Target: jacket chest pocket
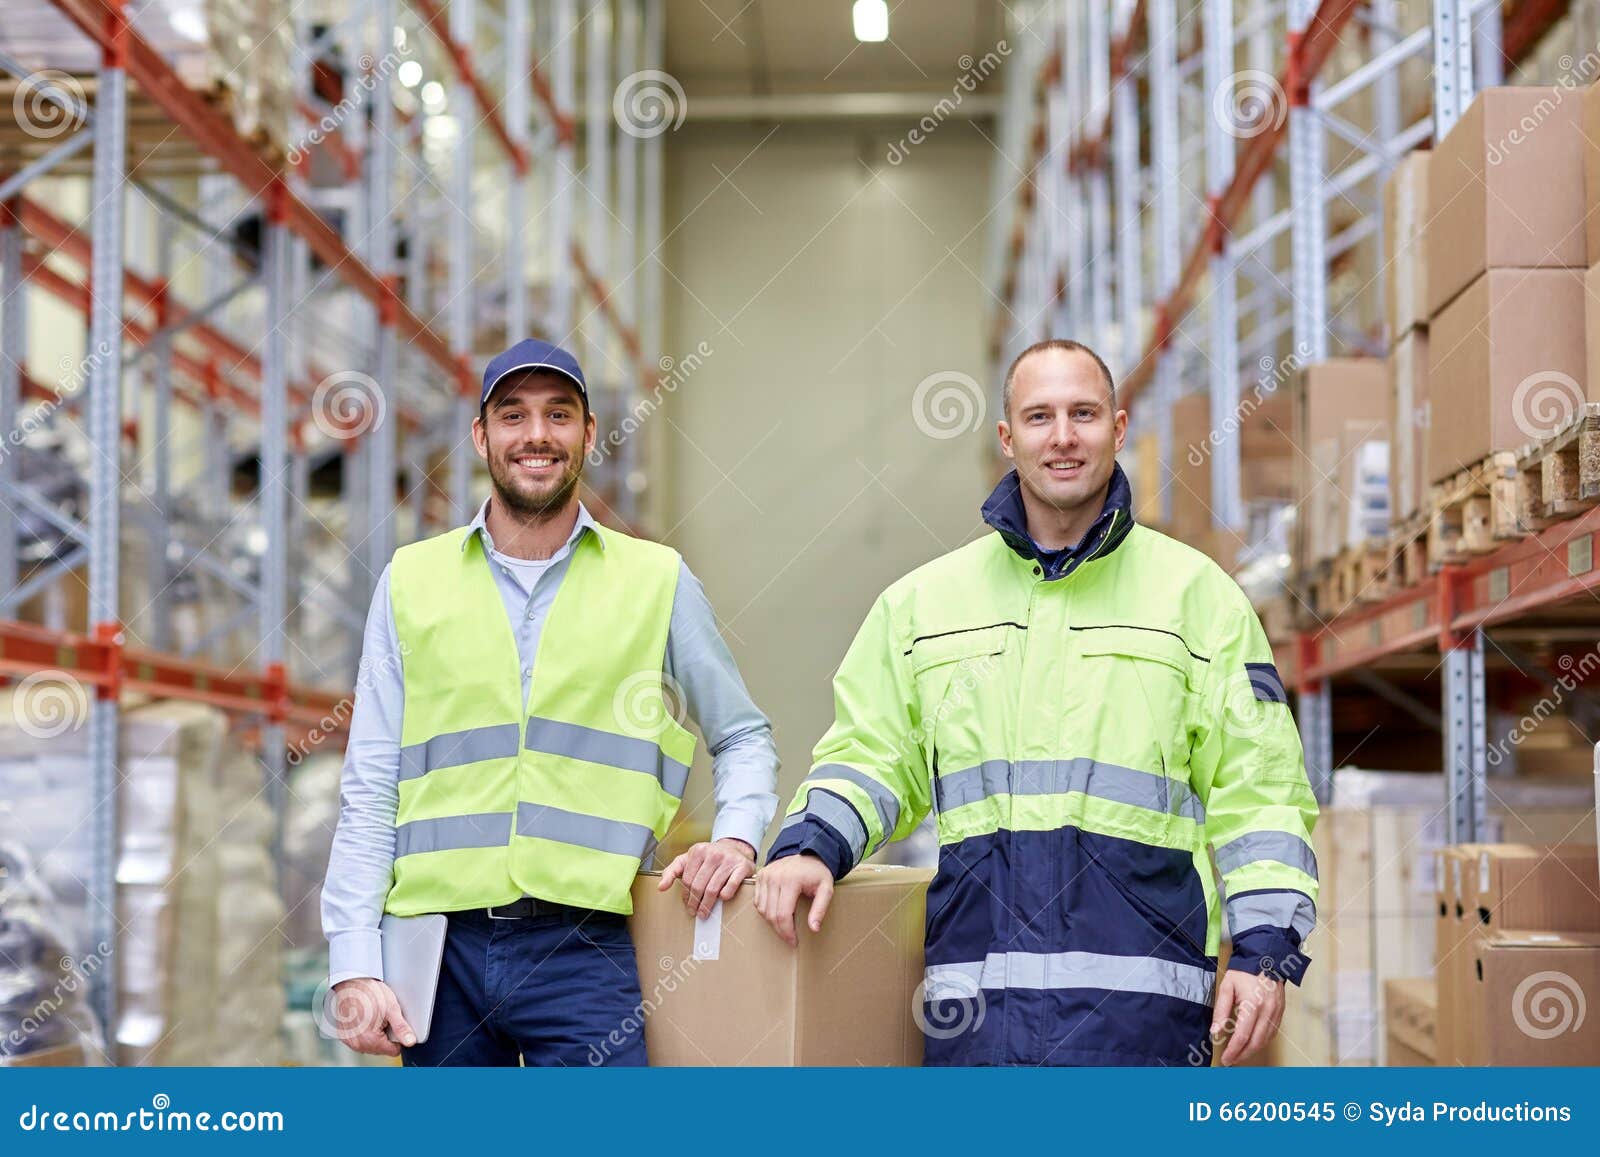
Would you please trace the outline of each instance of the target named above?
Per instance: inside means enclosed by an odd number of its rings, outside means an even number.
[[[1200,663],[1177,636],[1156,630],[1125,626],[1073,627],[1078,646],[1077,672],[1083,681],[1083,694],[1073,700],[1087,707],[1078,717],[1089,743],[1081,754],[1126,768],[1158,774],[1186,782],[1192,705],[1203,671],[1195,671]]]
[[[972,767],[986,758],[1002,755],[1007,730],[1004,662],[1009,627],[991,626],[919,638],[912,646],[909,661],[920,717],[916,737],[932,774]]]

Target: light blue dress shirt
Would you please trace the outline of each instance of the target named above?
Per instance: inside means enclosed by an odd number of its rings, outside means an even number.
[[[400,741],[404,698],[401,655],[389,595],[389,568],[379,578],[367,620],[341,783],[341,805],[321,901],[323,928],[330,945],[330,984],[354,977],[383,977],[378,927],[393,874]],[[685,710],[700,729],[712,758],[713,795],[717,807],[711,838],[736,837],[758,850],[777,806],[776,780],[779,763],[768,720],[753,703],[719,631],[702,586],[685,564],[681,570],[670,621],[664,670],[682,690]],[[567,570],[573,545],[584,533],[597,533],[596,524],[582,504],[571,536],[527,590],[511,559],[500,563],[486,525],[487,499],[468,529],[480,535],[516,639],[520,659],[524,702],[543,624]]]

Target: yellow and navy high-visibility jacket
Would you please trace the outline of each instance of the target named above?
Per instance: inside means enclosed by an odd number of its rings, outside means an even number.
[[[824,859],[837,879],[889,840],[904,837],[932,810],[937,814],[940,864],[927,896],[926,969],[920,1009],[928,1064],[1209,1064],[1208,1032],[1224,906],[1234,947],[1230,967],[1299,980],[1309,962],[1299,948],[1313,925],[1318,873],[1309,838],[1317,813],[1295,724],[1264,633],[1244,594],[1226,573],[1198,551],[1134,522],[1127,478],[1117,466],[1101,516],[1077,548],[1043,553],[1029,539],[1014,472],[1002,481],[983,509],[995,532],[908,574],[879,596],[834,677],[836,720],[821,741],[768,860],[808,851]]]

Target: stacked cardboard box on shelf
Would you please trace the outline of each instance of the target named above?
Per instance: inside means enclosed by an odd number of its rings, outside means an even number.
[[[1303,574],[1349,547],[1357,547],[1386,531],[1388,522],[1388,458],[1390,391],[1388,367],[1383,360],[1374,358],[1340,358],[1303,366],[1292,382],[1295,442],[1302,452],[1294,456],[1300,516],[1296,526],[1295,560]]]
[[[1428,323],[1425,230],[1427,207],[1428,151],[1418,150],[1403,157],[1384,187],[1385,279],[1388,311],[1391,451],[1390,487],[1391,519],[1398,523],[1416,514],[1431,479],[1427,464],[1427,432],[1430,418],[1427,391]]]
[[[1276,1057],[1282,1065],[1366,1065],[1386,1063],[1386,985],[1389,980],[1435,975],[1435,959],[1449,959],[1456,943],[1441,939],[1439,908],[1444,896],[1439,855],[1446,837],[1444,775],[1345,768],[1335,772],[1333,802],[1323,808],[1312,837],[1319,870],[1318,923],[1304,946],[1312,962],[1302,985],[1289,991]],[[1495,778],[1489,827],[1493,836],[1531,844],[1583,839],[1592,802],[1587,781]],[[1438,1017],[1438,1055],[1443,1059],[1449,1025],[1443,1010]],[[1439,1009],[1453,1007],[1446,993],[1447,977],[1439,972]]]
[[[1485,88],[1429,156],[1427,179],[1426,272],[1429,319],[1427,381],[1431,400],[1427,463],[1434,483],[1473,467],[1493,453],[1516,450],[1546,424],[1554,390],[1570,412],[1594,387],[1585,384],[1584,303],[1585,234],[1584,153],[1581,102],[1561,87]]]
[[[1212,419],[1209,394],[1200,391],[1181,397],[1173,407],[1172,426],[1173,481],[1170,493],[1170,516],[1166,528],[1168,533],[1206,553],[1228,570],[1250,544],[1245,533],[1213,528],[1211,487],[1213,459],[1222,427],[1237,427],[1240,444],[1240,487],[1242,503],[1286,503],[1294,500],[1294,449],[1292,439],[1292,403],[1284,390],[1257,395],[1246,391],[1236,412],[1220,421]]]

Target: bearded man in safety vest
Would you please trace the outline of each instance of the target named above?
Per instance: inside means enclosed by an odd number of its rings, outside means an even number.
[[[1223,1064],[1258,1053],[1278,1031],[1287,980],[1298,984],[1309,961],[1300,948],[1314,921],[1318,877],[1309,837],[1317,812],[1286,694],[1258,619],[1236,583],[1199,551],[1134,522],[1128,479],[1115,461],[1128,426],[1104,361],[1080,343],[1048,340],[1023,351],[1006,375],[999,445],[1015,465],[982,506],[993,532],[910,573],[879,596],[834,677],[835,715],[757,881],[757,906],[779,935],[794,945],[797,898],[810,896],[809,929],[820,931],[836,881],[887,841],[907,836],[931,810],[937,815],[940,862],[926,899],[926,973],[914,1007],[928,1064],[1173,1065],[1211,1063],[1213,1040],[1231,1028]],[[1217,960],[1224,907],[1233,951],[1219,982]]]
[[[698,743],[679,717],[694,718],[710,747],[717,812],[711,838],[672,860],[659,884],[663,892],[681,879],[686,907],[704,916],[755,870],[755,851],[776,808],[776,756],[768,722],[748,697],[702,588],[674,550],[598,524],[579,500],[578,485],[597,433],[582,370],[567,350],[528,339],[489,362],[471,435],[494,488],[470,525],[400,549],[380,577],[369,617],[341,790],[342,805],[322,900],[338,1036],[358,1052],[401,1056],[407,1065],[645,1064],[639,983],[627,923],[631,885],[676,816]],[[384,915],[449,914],[430,1033],[420,1042],[383,977],[379,925]]]

